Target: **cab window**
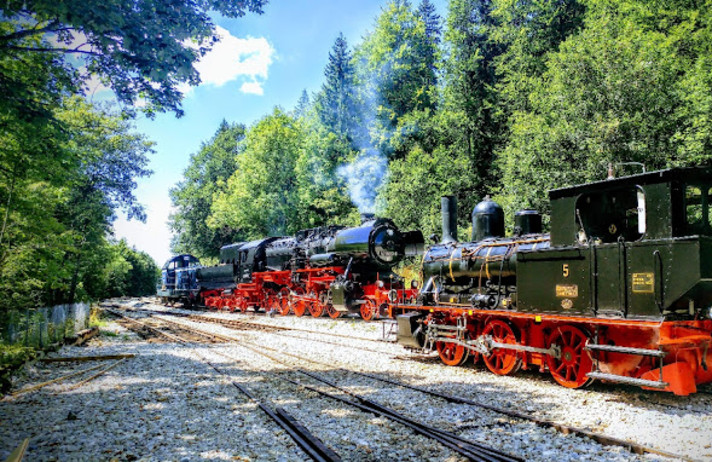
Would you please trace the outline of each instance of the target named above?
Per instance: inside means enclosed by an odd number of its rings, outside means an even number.
[[[696,185],[690,184],[685,187],[685,218],[688,234],[712,234],[712,228],[710,225],[709,208],[710,196],[712,196],[712,187],[705,185]]]
[[[578,242],[611,243],[619,240],[634,241],[641,239],[646,231],[646,205],[645,194],[641,187],[634,186],[583,194],[577,199],[576,205],[577,223],[579,230]]]

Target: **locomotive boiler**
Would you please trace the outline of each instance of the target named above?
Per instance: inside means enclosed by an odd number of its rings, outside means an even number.
[[[551,204],[550,234],[541,234],[540,217],[533,211],[522,211],[517,216],[514,236],[504,238],[502,209],[490,200],[483,201],[474,209],[472,242],[458,243],[448,218],[455,213],[444,205],[443,242],[428,249],[423,261],[424,284],[416,304],[398,305],[399,340],[404,345],[437,350],[444,364],[461,365],[470,357],[483,361],[489,370],[500,375],[512,374],[521,367],[548,371],[559,384],[573,388],[583,387],[595,379],[640,386],[684,395],[695,392],[698,384],[712,382],[712,348],[712,229],[709,210],[712,193],[712,170],[708,168],[679,168],[647,173],[554,190],[549,193]]]

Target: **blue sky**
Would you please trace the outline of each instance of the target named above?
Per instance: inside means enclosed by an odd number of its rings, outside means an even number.
[[[274,0],[265,7],[263,16],[249,14],[239,19],[216,18],[216,22],[222,41],[197,67],[204,83],[187,91],[183,104],[185,115],[178,120],[173,114],[162,114],[153,119],[140,118],[136,124],[137,130],[156,143],[150,166],[154,172],[151,177],[138,180],[137,196],[146,208],[148,218],[145,224],[120,217],[114,225],[116,238],[125,238],[129,244],[148,253],[161,265],[170,255],[170,232],[166,223],[170,209],[168,190],[179,181],[192,153],[196,152],[202,143],[213,136],[221,120],[249,125],[279,106],[288,110],[293,108],[304,89],[311,93],[321,86],[329,52],[338,34],[342,31],[351,47],[358,44],[373,25],[386,0]],[[433,0],[442,18],[446,15],[447,0]]]

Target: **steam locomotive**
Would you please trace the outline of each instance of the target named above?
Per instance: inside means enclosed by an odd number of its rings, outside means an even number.
[[[422,258],[422,289],[407,288],[391,269],[406,256],[423,253],[423,235],[417,231],[402,234],[390,220],[367,216],[357,228],[334,226],[304,230],[291,237],[270,238],[222,247],[220,265],[202,268],[192,256],[177,256],[163,267],[163,296],[218,308],[275,310],[284,313],[338,316],[357,311],[367,320],[383,314],[398,319],[398,342],[405,346],[437,352],[443,363],[454,366],[464,364],[470,356],[498,375],[509,375],[521,368],[548,371],[559,385],[579,389],[597,379],[687,395],[696,392],[697,385],[712,382],[712,213],[712,168],[675,168],[569,187],[550,191],[550,233],[543,233],[541,215],[532,209],[516,212],[513,236],[504,237],[504,213],[500,206],[487,198],[472,211],[472,234],[470,242],[457,242],[457,202],[451,197],[442,198],[443,234],[442,242],[428,247]]]
[[[424,284],[415,303],[391,303],[391,310],[397,314],[399,343],[411,347],[436,350],[445,365],[461,365],[470,357],[483,361],[488,369],[498,375],[512,374],[520,368],[547,371],[563,386],[573,388],[585,386],[595,379],[639,386],[685,395],[696,392],[697,385],[712,382],[712,220],[710,210],[712,199],[712,168],[677,168],[618,178],[550,191],[550,234],[542,233],[542,218],[536,211],[524,210],[515,214],[515,231],[512,237],[504,237],[504,214],[501,207],[487,198],[472,211],[472,242],[457,242],[456,203],[452,197],[442,198],[443,242],[430,247],[424,255],[422,270]]]
[[[159,291],[159,296],[192,304],[203,304],[209,308],[245,311],[249,308],[302,316],[308,311],[314,318],[327,314],[335,319],[345,313],[359,313],[367,321],[386,312],[388,302],[415,298],[416,289],[404,287],[403,281],[391,269],[405,257],[423,253],[423,236],[419,231],[401,232],[391,220],[364,213],[361,225],[356,227],[329,226],[303,230],[290,237],[270,237],[254,241],[237,243],[222,247],[220,251],[220,264],[215,266],[183,265],[176,268],[176,262],[184,262],[188,256],[178,256],[168,261],[163,269],[163,291]]]

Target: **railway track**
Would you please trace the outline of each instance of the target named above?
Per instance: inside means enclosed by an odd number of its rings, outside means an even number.
[[[284,377],[279,374],[262,371],[274,378],[288,382],[296,387],[296,390],[308,391],[357,409],[362,412],[376,415],[390,420],[407,428],[412,432],[431,439],[469,460],[487,462],[524,462],[523,458],[515,456],[483,444],[463,438],[451,432],[417,421],[399,413],[393,409],[370,400],[346,389],[312,372],[300,370],[299,373],[349,396],[349,399],[329,393],[296,379]],[[339,456],[330,449],[332,458],[323,458],[323,450],[328,448],[307,429],[302,426],[282,408],[272,408],[259,399],[243,385],[231,380],[232,384],[245,395],[259,404],[260,408],[288,432],[313,460],[340,460]],[[244,346],[241,340],[218,334],[208,333],[180,323],[157,317],[162,323],[172,325],[176,331],[187,331],[199,336],[204,334],[213,339],[225,342],[236,342],[240,346]],[[157,334],[180,343],[191,343],[186,340],[152,326],[147,323],[133,319],[113,310],[108,310],[108,312],[140,327],[148,327]],[[299,443],[306,433],[309,441],[315,440],[317,446],[321,445],[318,453],[311,445],[308,450]],[[240,359],[213,349],[211,353],[224,357],[233,362],[243,363]],[[203,355],[202,359],[214,369],[227,377],[231,376]],[[281,365],[287,363],[264,353],[259,354]],[[299,432],[295,437],[290,430]]]
[[[284,430],[288,433],[294,442],[313,460],[319,462],[340,461],[341,459],[335,452],[326,446],[305,427],[298,423],[294,418],[281,408],[273,408],[257,399],[247,388],[231,380],[231,384],[251,401],[257,404],[259,408]],[[192,339],[185,339],[144,322],[126,316],[119,312],[104,308],[107,312],[141,329],[145,329],[157,335],[182,344],[192,343]],[[219,336],[178,325],[176,330],[189,332],[216,341],[220,341]],[[230,379],[229,375],[200,353],[195,354],[218,373]],[[172,323],[175,327],[178,323]],[[164,320],[165,323],[170,323]]]
[[[396,380],[390,377],[384,377],[360,371],[339,369],[343,372],[357,375],[384,383],[411,390],[442,399],[450,403],[467,405],[484,409],[515,419],[531,422],[538,426],[551,428],[565,435],[572,434],[591,439],[599,444],[622,447],[635,454],[652,454],[685,461],[694,461],[692,459],[665,451],[580,428],[544,419],[516,411],[478,402],[464,397],[450,395]],[[335,365],[297,355],[291,352],[277,349],[264,345],[259,345],[241,338],[218,334],[227,341],[235,342],[239,345],[248,348],[256,354],[266,356],[275,361],[287,365],[289,364],[272,355],[267,355],[266,350],[282,358],[290,357],[301,362],[307,362],[324,367],[333,368]]]
[[[382,340],[365,337],[353,336],[317,330],[299,328],[283,326],[278,326],[251,321],[247,321],[238,319],[231,319],[217,318],[210,316],[173,311],[159,310],[138,309],[115,304],[101,304],[100,307],[105,308],[120,308],[131,312],[151,314],[160,314],[190,319],[199,322],[203,321],[231,326],[241,329],[248,328],[281,331],[302,332],[306,333],[324,335],[352,340],[357,340],[376,343],[393,343]],[[264,314],[257,313],[255,316],[264,316]],[[202,310],[206,312],[218,313],[214,311]]]
[[[169,316],[174,316],[201,323],[218,324],[238,330],[255,330],[282,335],[297,339],[317,342],[330,345],[353,349],[363,352],[365,351],[379,354],[392,355],[390,352],[353,344],[332,341],[316,338],[310,338],[297,335],[303,333],[346,339],[352,342],[357,341],[383,344],[385,341],[364,337],[351,337],[347,335],[315,330],[278,326],[255,322],[232,319],[217,318],[210,316],[181,313],[177,313],[161,310],[147,310],[125,309],[127,312],[140,313],[152,316],[157,314]]]

